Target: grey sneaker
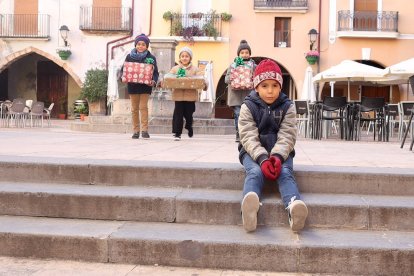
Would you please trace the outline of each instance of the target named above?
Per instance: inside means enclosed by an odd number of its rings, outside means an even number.
[[[254,192],[248,192],[244,197],[241,205],[242,217],[243,225],[244,229],[248,232],[254,231],[256,229],[257,223],[257,213],[259,209],[260,204],[258,195]]]
[[[137,132],[132,135],[132,139],[139,139],[140,134],[141,133]]]
[[[147,139],[151,138],[150,137],[149,133],[146,131],[142,131],[141,135],[142,133],[142,138]]]
[[[301,200],[295,200],[296,197],[293,197],[289,205],[286,209],[288,210],[289,222],[291,228],[293,232],[297,232],[303,229],[305,224],[306,219],[308,214],[308,210],[306,204]]]

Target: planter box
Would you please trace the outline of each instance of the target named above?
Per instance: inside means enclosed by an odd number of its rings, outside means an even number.
[[[230,76],[230,85],[233,90],[252,90],[253,88],[253,72],[251,68],[246,66],[241,65],[231,69]]]
[[[127,82],[135,83],[139,83],[149,85],[151,85],[153,74],[154,66],[151,64],[142,63],[130,62],[125,62],[123,66],[122,82],[129,83]]]
[[[178,78],[173,74],[166,74],[162,83],[162,87],[166,89],[203,89],[205,85],[205,81],[203,76],[185,77]]]

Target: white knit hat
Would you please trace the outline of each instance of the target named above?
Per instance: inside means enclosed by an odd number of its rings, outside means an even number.
[[[191,60],[193,57],[193,53],[191,49],[188,47],[186,46],[182,48],[181,49],[179,53],[179,57],[180,56],[182,52],[187,52],[190,56]]]

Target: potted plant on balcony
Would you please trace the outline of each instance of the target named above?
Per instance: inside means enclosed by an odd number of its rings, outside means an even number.
[[[222,21],[226,22],[230,21],[230,20],[232,17],[232,15],[225,12],[223,12],[222,14],[221,12],[221,17]]]
[[[318,61],[319,57],[319,52],[314,50],[310,50],[312,51],[307,52],[305,56],[306,59],[310,65],[312,65],[316,63]]]
[[[89,115],[106,115],[106,100],[107,92],[108,84],[107,86],[108,76],[108,71],[104,69],[99,69],[89,69],[86,73],[85,80],[83,86],[81,90],[81,98],[86,99],[88,103],[89,109]]]
[[[58,48],[56,51],[62,60],[67,60],[71,54],[71,52],[70,48],[66,47],[60,47],[62,48]]]
[[[203,13],[199,12],[195,13],[191,13],[189,14],[189,18],[196,19],[201,19],[203,17]]]
[[[172,20],[173,16],[173,13],[170,11],[166,11],[165,13],[164,11],[163,18],[164,20],[169,21],[167,20]]]

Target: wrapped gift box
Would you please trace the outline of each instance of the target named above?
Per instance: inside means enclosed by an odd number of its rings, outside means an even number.
[[[252,81],[253,73],[251,69],[252,68],[245,66],[241,65],[231,69],[230,76],[230,85],[232,89],[237,90],[252,90],[253,88],[253,79]]]
[[[142,63],[130,62],[125,62],[123,67],[122,82],[140,83],[142,84],[151,85],[153,74],[154,66],[151,64]]]
[[[162,83],[163,88],[170,89],[203,89],[205,85],[205,82],[203,76],[199,76],[183,77],[177,78],[176,75],[172,74],[166,74]]]

